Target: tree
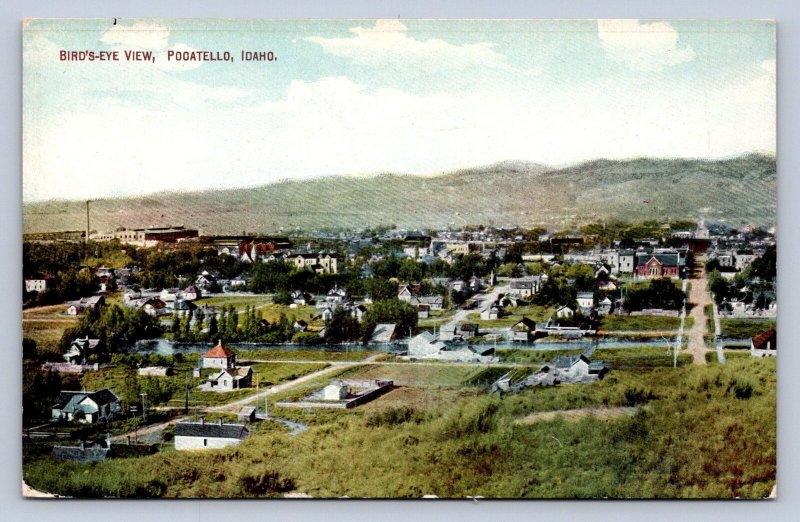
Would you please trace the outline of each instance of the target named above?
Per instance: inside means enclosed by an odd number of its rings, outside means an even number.
[[[336,343],[354,341],[361,338],[363,333],[361,326],[357,319],[353,318],[349,312],[343,308],[338,308],[334,311],[332,319],[326,323],[325,340],[330,343]]]
[[[370,331],[377,323],[395,323],[398,331],[405,334],[416,329],[418,318],[417,310],[414,306],[396,299],[383,299],[375,302],[369,307],[365,316],[365,323],[371,326]]]
[[[283,305],[290,305],[293,301],[290,292],[286,290],[280,290],[274,295],[273,299],[273,303]]]
[[[208,325],[208,337],[213,340],[215,338],[216,338],[219,332],[218,329],[218,321],[216,313],[212,312],[209,318]]]

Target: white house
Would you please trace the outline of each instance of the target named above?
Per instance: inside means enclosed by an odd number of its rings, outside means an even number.
[[[248,388],[252,386],[253,372],[252,367],[246,366],[242,366],[227,369],[223,369],[216,373],[209,375],[206,381],[201,387],[204,391],[211,391],[226,392],[244,388]]]
[[[240,444],[250,433],[244,424],[224,424],[221,418],[217,423],[206,423],[204,419],[199,422],[178,422],[175,426],[175,450],[190,450],[217,449]]]
[[[94,392],[86,391],[61,391],[51,409],[51,419],[55,421],[62,420],[71,421],[75,420],[79,422],[89,424],[109,420],[121,411],[120,400],[115,394],[108,389],[102,389]]]
[[[589,310],[593,307],[594,303],[594,294],[591,292],[579,292],[577,295],[577,302],[579,307],[583,310]]]
[[[563,305],[556,310],[556,316],[559,318],[570,318],[574,316],[574,312],[569,306]]]

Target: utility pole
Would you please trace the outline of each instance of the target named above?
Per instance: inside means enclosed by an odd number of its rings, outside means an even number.
[[[188,415],[189,409],[189,381],[188,370],[185,370],[185,402],[184,413]]]
[[[91,200],[86,200],[86,227],[85,244],[87,244],[88,246],[90,231],[90,204]]]
[[[145,399],[147,394],[145,393],[139,393],[142,398],[142,404],[143,422],[146,422],[146,410]]]

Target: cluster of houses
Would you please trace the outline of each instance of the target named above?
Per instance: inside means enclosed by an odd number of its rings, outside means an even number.
[[[407,357],[411,359],[432,360],[463,362],[495,362],[499,359],[494,355],[494,347],[480,344],[466,344],[455,339],[444,341],[441,336],[437,336],[429,332],[423,332],[409,339]],[[466,323],[456,326],[455,331],[462,335],[475,336],[478,332],[478,326]]]
[[[550,386],[566,384],[591,383],[603,378],[610,370],[609,366],[601,361],[591,361],[587,355],[582,354],[572,356],[560,355],[544,365],[537,371],[517,382],[512,382],[511,372],[503,375],[491,385],[491,391],[515,392],[527,387],[538,386]]]
[[[176,288],[166,288],[159,291],[155,290],[142,290],[134,288],[127,289],[123,296],[123,304],[130,307],[143,309],[147,314],[155,317],[166,315],[176,314],[182,317],[193,313],[198,307],[192,302],[202,297],[202,290],[196,285],[190,285],[184,289]]]

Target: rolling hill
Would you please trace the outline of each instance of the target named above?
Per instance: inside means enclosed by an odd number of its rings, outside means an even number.
[[[640,158],[628,160],[595,160],[564,167],[549,167],[532,163],[511,161],[427,177],[391,173],[357,177],[337,176],[298,181],[284,181],[256,187],[216,191],[158,193],[140,197],[103,199],[91,202],[92,230],[175,224],[197,227],[207,234],[290,231],[294,229],[349,228],[392,224],[407,228],[459,226],[467,224],[566,226],[601,219],[619,219],[625,221],[691,219],[702,217],[735,225],[775,226],[777,217],[776,166],[775,157],[755,153],[722,160]],[[24,233],[84,229],[86,209],[81,201],[50,201],[24,204]]]

